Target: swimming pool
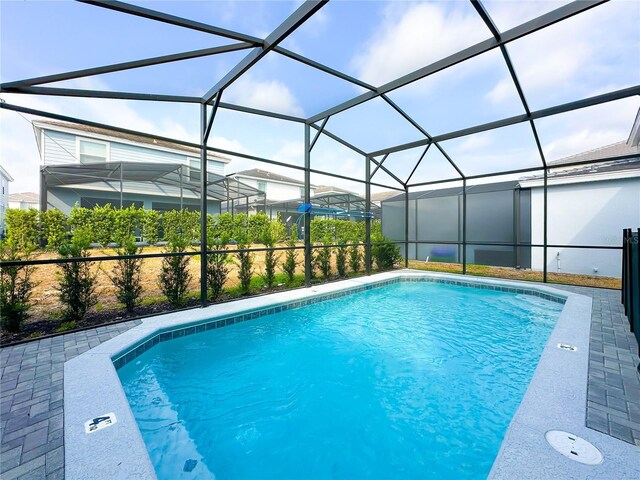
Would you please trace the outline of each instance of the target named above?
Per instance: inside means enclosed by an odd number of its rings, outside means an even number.
[[[428,282],[398,282],[334,299],[276,313],[233,325],[159,343],[124,365],[117,371],[159,478],[324,478],[328,477],[349,478],[486,478],[498,450],[506,429],[521,400],[563,305],[529,295]]]

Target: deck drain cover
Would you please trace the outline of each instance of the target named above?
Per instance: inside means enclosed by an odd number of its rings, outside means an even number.
[[[562,350],[573,351],[577,351],[577,347],[575,347],[575,346],[562,343],[558,343],[560,344],[557,344],[557,347]]]
[[[545,434],[546,441],[557,451],[566,457],[581,463],[591,465],[596,465],[602,463],[603,459],[601,452],[593,445],[587,441],[573,434],[564,431],[552,430]]]

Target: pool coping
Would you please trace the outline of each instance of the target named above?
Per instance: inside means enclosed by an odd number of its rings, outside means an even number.
[[[595,467],[586,467],[585,474],[610,476],[619,472],[618,478],[637,475],[638,471],[632,461],[640,453],[640,449],[589,429],[585,427],[589,333],[591,317],[591,298],[541,285],[533,285],[515,281],[429,272],[402,270],[288,291],[144,319],[140,325],[64,363],[64,389],[65,477],[70,480],[89,478],[156,478],[155,472],[136,422],[119,380],[114,362],[121,366],[160,341],[160,336],[182,330],[182,334],[203,331],[204,324],[214,324],[213,328],[255,318],[263,314],[275,313],[277,308],[290,303],[294,307],[405,279],[467,285],[483,288],[514,289],[523,293],[531,293],[566,299],[564,308],[547,344],[523,400],[507,431],[490,475],[491,478],[540,478],[543,465],[554,465],[553,477],[560,476],[560,471],[573,472],[567,478],[572,478],[578,464],[553,451],[544,440],[544,433],[551,428],[571,431],[595,443],[605,455],[605,463]],[[84,424],[88,419],[114,411],[118,422],[100,431],[88,434],[84,432]],[[557,349],[556,344],[561,342],[578,346],[577,352],[568,352]],[[561,388],[547,389],[556,379],[561,379]]]

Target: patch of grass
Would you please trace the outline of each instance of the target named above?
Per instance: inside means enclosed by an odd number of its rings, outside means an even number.
[[[62,310],[54,310],[49,313],[48,318],[49,319],[54,321],[61,320],[63,316],[63,314]]]
[[[159,303],[162,303],[167,301],[166,297],[162,296],[150,296],[143,298],[140,302],[140,306],[146,307],[149,306],[155,305]]]
[[[102,303],[98,302],[95,306],[95,310],[98,312],[103,311],[105,307],[104,306]]]
[[[64,322],[60,325],[56,331],[59,332],[63,332],[74,329],[78,326],[77,325],[75,321],[71,321],[67,322]]]
[[[28,339],[35,339],[41,337],[43,334],[43,332],[39,331],[36,331],[32,332],[28,335],[27,336]]]
[[[501,267],[496,267],[481,265],[467,264],[467,273],[472,275],[508,279],[539,282],[543,282],[543,273],[539,271]],[[621,289],[621,280],[616,278],[574,274],[548,272],[547,279],[549,283],[563,284],[617,289]],[[421,270],[450,273],[462,273],[462,265],[458,264],[431,262],[425,262],[417,260],[409,260],[409,268]]]

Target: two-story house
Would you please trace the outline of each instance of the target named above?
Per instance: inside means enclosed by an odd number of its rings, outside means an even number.
[[[13,182],[13,179],[5,169],[0,165],[0,237],[4,236],[6,231],[5,214],[8,207],[9,189],[9,182]]]
[[[162,212],[180,208],[199,210],[200,196],[200,152],[198,148],[180,145],[172,142],[100,128],[53,121],[34,121],[33,125],[40,158],[40,198],[41,210],[56,208],[67,214],[75,204],[88,208],[108,203],[116,207],[127,207],[131,205]],[[208,175],[208,210],[211,214],[220,212],[220,204],[228,198],[250,198],[259,194],[258,190],[240,182],[229,182],[224,175],[224,167],[230,160],[226,157],[209,152],[207,165]]]

